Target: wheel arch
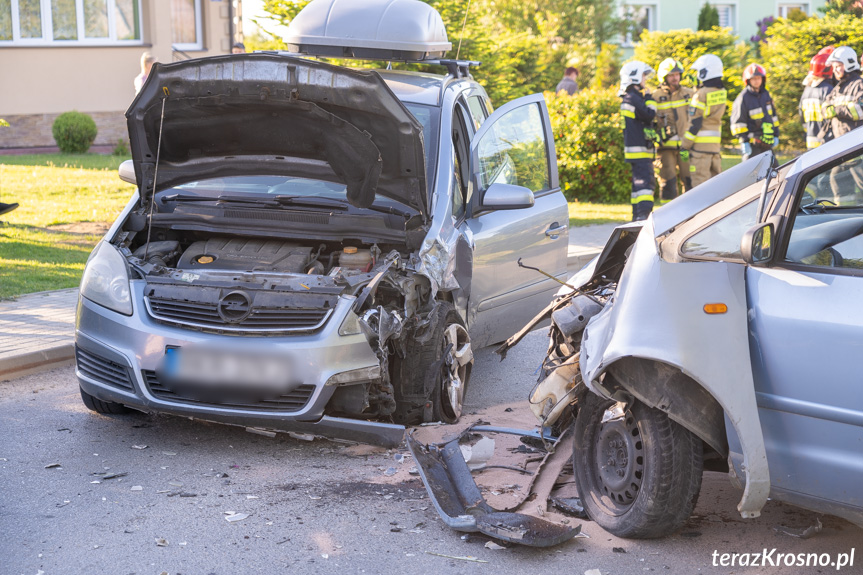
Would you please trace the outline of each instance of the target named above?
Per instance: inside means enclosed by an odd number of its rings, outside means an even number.
[[[675,366],[657,360],[630,356],[621,358],[608,366],[603,383],[604,390],[611,396],[622,390],[643,403],[664,412],[672,419],[699,437],[724,458],[728,456],[729,451],[725,423],[725,414],[722,405],[701,383]]]

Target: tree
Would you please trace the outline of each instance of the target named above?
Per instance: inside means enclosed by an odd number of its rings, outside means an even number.
[[[858,17],[863,17],[863,1],[859,0],[828,0],[828,2],[818,10],[827,16],[838,16],[844,14],[849,14]]]
[[[708,31],[715,27],[719,27],[719,16],[717,8],[713,6],[711,6],[709,2],[705,2],[699,13],[698,20],[698,31]]]

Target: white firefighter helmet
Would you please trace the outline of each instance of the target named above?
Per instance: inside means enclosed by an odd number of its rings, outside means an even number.
[[[858,61],[856,52],[850,47],[846,46],[842,46],[837,48],[832,52],[827,60],[826,64],[831,64],[835,62],[843,63],[845,72],[849,72],[861,69]]]
[[[645,77],[654,73],[654,71],[650,66],[643,62],[635,60],[627,63],[623,65],[620,71],[620,93],[624,92],[630,85],[641,85]]]
[[[691,69],[695,70],[698,82],[703,82],[711,79],[723,77],[723,64],[720,58],[713,54],[705,54],[700,57],[692,64]]]

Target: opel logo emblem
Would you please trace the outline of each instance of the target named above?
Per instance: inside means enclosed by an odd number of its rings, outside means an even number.
[[[217,306],[218,313],[221,319],[227,323],[233,324],[242,322],[252,313],[252,302],[251,298],[246,292],[240,291],[233,291],[222,297]]]

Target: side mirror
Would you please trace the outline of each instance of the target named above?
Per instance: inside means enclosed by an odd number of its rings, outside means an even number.
[[[772,260],[775,250],[775,228],[773,222],[768,222],[755,225],[744,234],[741,243],[741,253],[744,260],[747,264],[754,265],[765,265]]]
[[[132,160],[125,160],[119,167],[119,176],[122,181],[135,185],[137,185],[136,177],[134,169],[134,164]]]
[[[493,183],[486,191],[482,198],[480,209],[498,210],[519,209],[532,207],[535,201],[534,194],[530,189],[520,186],[501,183]]]

